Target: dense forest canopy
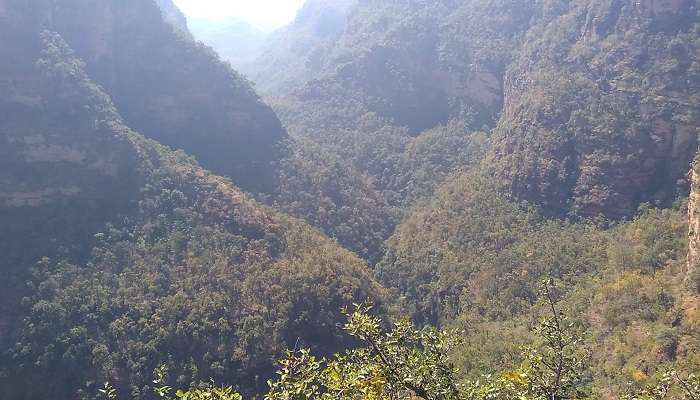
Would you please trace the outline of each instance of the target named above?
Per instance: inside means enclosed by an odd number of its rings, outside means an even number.
[[[263,39],[252,32],[250,48],[238,48],[231,23],[189,20],[171,0],[0,0],[0,284],[0,398],[23,400],[123,399],[271,399],[698,399],[700,388],[700,6],[697,0],[307,0],[294,21]]]

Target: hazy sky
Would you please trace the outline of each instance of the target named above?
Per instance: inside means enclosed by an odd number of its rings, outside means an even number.
[[[236,16],[264,29],[273,29],[284,25],[293,20],[296,13],[303,4],[305,0],[174,0],[175,2],[186,15],[193,17],[213,17]]]

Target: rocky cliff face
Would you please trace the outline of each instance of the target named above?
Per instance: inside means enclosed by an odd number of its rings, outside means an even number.
[[[696,159],[690,172],[691,189],[690,194],[688,207],[689,219],[689,246],[687,272],[688,281],[691,288],[700,293],[700,277],[698,274],[700,271],[700,154]]]
[[[24,20],[18,14],[0,26],[0,36],[14,38],[0,42],[0,198],[0,269],[4,277],[0,285],[0,342],[9,339],[15,325],[22,316],[18,301],[26,294],[29,271],[41,257],[64,257],[75,260],[86,256],[94,239],[92,235],[109,221],[120,221],[119,216],[132,213],[137,205],[134,200],[139,191],[138,157],[130,142],[115,125],[120,121],[107,98],[94,90],[96,86],[84,82],[74,86],[71,81],[80,78],[81,63],[75,60],[55,69],[56,47],[42,45],[33,16]]]
[[[381,290],[361,260],[304,224],[255,203],[225,178],[214,176],[184,154],[173,151],[129,129],[106,92],[86,74],[87,64],[79,60],[59,33],[40,31],[52,9],[37,8],[29,11],[19,0],[9,11],[15,13],[10,23],[0,25],[0,37],[13,37],[0,43],[0,160],[0,332],[0,394],[12,399],[77,398],[97,388],[86,388],[86,382],[112,380],[123,396],[147,389],[151,372],[167,353],[175,373],[194,382],[217,374],[225,381],[251,382],[273,375],[272,361],[309,331],[309,347],[341,348],[342,335],[330,327],[340,326],[337,311],[347,302],[361,302],[368,298],[381,302]],[[101,41],[92,41],[109,57],[120,52]],[[320,287],[325,289],[321,295],[296,292],[296,288]],[[261,336],[253,338],[247,321],[256,321]],[[160,308],[178,298],[180,310]],[[195,312],[201,293],[211,294]],[[310,309],[327,311],[314,313],[318,318],[300,314]],[[168,323],[154,316],[163,313],[173,316]],[[45,384],[30,385],[29,376]],[[214,310],[209,317],[198,313],[207,310]],[[260,389],[250,384],[246,389],[251,392]],[[212,299],[222,300],[214,307]]]
[[[471,128],[494,128],[494,147],[488,164],[507,192],[542,207],[547,215],[605,216],[617,220],[634,214],[642,202],[667,207],[689,188],[685,173],[696,152],[700,102],[700,42],[696,34],[700,23],[698,2],[690,0],[654,0],[634,2],[611,0],[539,1],[491,0],[481,1],[364,1],[351,8],[344,31],[326,53],[327,65],[303,87],[280,101],[278,110],[294,131],[332,145],[347,131],[362,131],[370,142],[373,126],[363,126],[367,120],[379,126],[406,127],[409,135],[418,136],[423,130],[453,119],[472,119]]]
[[[472,114],[479,125],[493,123],[501,108],[503,74],[512,52],[529,23],[533,7],[527,2],[515,0],[496,0],[487,2],[479,1],[452,2],[448,1],[427,2],[375,1],[361,2],[351,10],[345,31],[329,52],[326,74],[312,81],[296,94],[306,101],[332,101],[345,97],[361,102],[367,109],[399,126],[405,126],[414,134],[468,113]]]
[[[508,72],[504,112],[496,132],[495,171],[508,190],[520,198],[543,206],[546,211],[555,214],[572,212],[588,216],[602,214],[614,218],[630,216],[643,201],[666,206],[687,189],[685,175],[697,145],[697,130],[700,81],[696,65],[700,60],[700,43],[695,32],[700,21],[697,4],[692,1],[650,1],[631,3],[612,0],[571,2],[557,15],[542,18],[533,28],[519,56]]]
[[[177,32],[164,19],[161,11],[153,0],[101,1],[75,0],[63,1],[60,5],[44,0],[32,0],[27,4],[42,16],[44,26],[60,33],[85,63],[88,74],[109,93],[127,124],[147,136],[177,149],[182,149],[194,156],[206,167],[217,173],[228,176],[244,189],[254,192],[269,190],[273,174],[269,163],[276,161],[276,146],[287,135],[274,112],[261,102],[247,81],[234,71],[208,48]]]
[[[0,43],[0,103],[0,217],[3,222],[2,238],[5,260],[22,268],[28,248],[40,249],[50,256],[50,248],[57,249],[84,233],[83,228],[101,224],[106,219],[132,206],[130,198],[137,189],[135,155],[127,140],[114,132],[113,121],[120,121],[109,101],[101,96],[93,96],[88,105],[85,93],[94,89],[89,85],[67,86],[68,74],[81,69],[82,64],[78,61],[62,70],[47,67],[57,49],[43,46],[39,34],[39,25],[44,16],[41,12],[24,13],[25,9],[10,1],[2,3],[11,18],[0,26],[0,36],[14,38]],[[45,233],[63,226],[63,234],[46,241]]]

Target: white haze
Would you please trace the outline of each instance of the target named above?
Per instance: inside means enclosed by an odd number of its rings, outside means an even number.
[[[278,28],[292,21],[299,9],[303,4],[305,0],[173,0],[177,5],[188,17],[212,19],[231,17],[236,17],[266,31]]]

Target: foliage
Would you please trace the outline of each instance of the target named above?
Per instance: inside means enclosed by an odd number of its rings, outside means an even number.
[[[697,6],[685,1],[676,2],[663,12],[649,3],[626,3],[609,0],[578,0],[568,2],[546,1],[541,3],[554,11],[537,19],[509,70],[509,75],[514,77],[506,91],[510,94],[494,135],[494,147],[489,163],[494,174],[507,190],[518,198],[542,206],[546,214],[559,216],[570,214],[594,217],[600,214],[616,219],[632,216],[642,202],[652,202],[657,206],[669,207],[679,194],[687,190],[686,172],[698,146],[694,129],[698,99],[697,95],[699,50],[697,36],[699,17]],[[684,146],[673,149],[666,144],[684,140]]]
[[[432,323],[445,322],[465,313],[478,318],[503,319],[522,314],[534,304],[540,278],[554,277],[572,286],[585,274],[594,270],[604,256],[601,244],[603,238],[592,223],[575,225],[551,221],[545,223],[532,208],[512,201],[497,191],[491,179],[481,173],[464,174],[443,186],[431,201],[417,208],[399,227],[388,243],[385,257],[378,268],[383,281],[399,289],[417,321]]]
[[[207,169],[230,178],[242,189],[255,193],[272,191],[274,175],[271,164],[278,159],[277,144],[287,136],[274,112],[260,100],[248,81],[225,62],[210,48],[196,42],[166,21],[155,1],[131,0],[111,0],[97,3],[85,0],[69,0],[60,7],[54,7],[45,2],[33,2],[33,12],[44,17],[50,24],[41,23],[45,29],[51,29],[60,34],[86,64],[85,69],[93,81],[102,86],[112,99],[128,126],[146,136],[175,149],[180,149],[195,157]]]
[[[531,390],[537,393],[541,393],[546,399],[576,399],[588,397],[586,381],[584,377],[587,354],[581,348],[581,339],[571,332],[574,326],[566,317],[557,310],[553,292],[554,288],[548,281],[543,287],[543,295],[551,312],[551,317],[542,320],[535,332],[538,337],[545,342],[540,350],[530,348],[525,358],[524,368],[530,380]]]
[[[87,189],[67,194],[67,220],[88,231],[78,250],[66,249],[42,258],[29,275],[23,270],[10,283],[20,277],[27,285],[15,290],[8,300],[20,318],[2,323],[3,334],[1,393],[35,399],[49,394],[65,398],[87,398],[97,381],[113,380],[118,393],[141,397],[153,386],[146,378],[161,354],[170,354],[167,362],[173,374],[171,384],[188,385],[207,377],[224,378],[240,384],[245,393],[258,391],[257,383],[274,373],[273,361],[296,341],[325,354],[347,345],[336,324],[340,319],[339,308],[369,298],[383,308],[385,291],[375,282],[362,261],[310,227],[254,202],[226,179],[212,175],[182,152],[175,152],[128,129],[103,90],[92,82],[66,43],[57,34],[45,34],[46,51],[40,63],[47,81],[36,80],[46,90],[39,121],[67,128],[58,137],[67,148],[85,148],[86,162],[46,162],[45,168]],[[81,225],[89,214],[76,209],[83,203],[70,204],[71,197],[90,196],[102,175],[81,182],[83,175],[69,176],[74,167],[81,171],[104,168],[115,189],[128,188],[114,198],[126,197],[129,207],[111,208],[94,223]],[[49,205],[61,210],[63,199],[46,198]],[[24,385],[31,379],[40,379],[45,385]],[[116,149],[114,173],[108,166]],[[51,236],[41,236],[42,242],[50,241]],[[24,166],[32,168],[31,161],[24,160]],[[30,261],[41,253],[26,256]]]
[[[303,219],[310,224],[319,228],[329,236],[338,240],[341,245],[374,264],[381,257],[383,241],[389,236],[395,225],[397,211],[393,208],[367,177],[359,173],[350,164],[339,159],[308,139],[293,139],[286,143],[286,154],[276,168],[278,175],[275,190],[269,201],[278,209]]]
[[[389,332],[383,333],[381,320],[368,314],[369,307],[360,306],[350,314],[344,329],[362,342],[362,347],[350,350],[331,359],[318,360],[306,351],[291,353],[281,363],[278,382],[270,382],[271,390],[265,399],[272,400],[302,399],[352,399],[356,398],[381,399],[407,398],[414,396],[426,399],[457,399],[460,393],[454,375],[454,369],[450,364],[446,353],[452,345],[448,334],[430,329],[416,329],[406,320],[398,321]]]
[[[697,375],[681,372],[657,373],[672,364],[680,371],[696,371],[700,362],[700,301],[683,290],[699,276],[685,276],[687,215],[677,195],[685,194],[687,161],[695,153],[699,73],[698,11],[694,2],[627,2],[612,0],[511,0],[363,1],[339,12],[320,44],[315,38],[287,71],[272,62],[271,83],[293,80],[301,87],[273,101],[292,134],[289,140],[273,112],[258,99],[248,82],[206,48],[165,24],[154,2],[138,0],[31,2],[0,1],[0,36],[14,38],[1,43],[0,84],[0,266],[5,278],[0,285],[0,397],[32,399],[48,397],[89,399],[103,381],[102,395],[110,400],[118,396],[234,400],[264,392],[277,358],[290,348],[267,399],[534,399],[615,398],[627,391],[630,399],[697,398]],[[362,307],[351,313],[343,331],[339,308],[369,299],[377,305],[377,318]],[[411,319],[389,322],[390,296],[374,278],[375,272]],[[322,8],[308,7],[299,27],[304,35],[324,18]],[[557,291],[545,292],[545,304],[537,300],[540,280],[556,281]],[[233,184],[251,191],[278,211],[258,204]],[[206,172],[190,155],[233,181]],[[127,128],[185,151],[173,151]],[[336,241],[280,211],[305,220]],[[232,383],[232,387],[217,387],[209,378]],[[544,306],[553,316],[536,322]],[[459,340],[441,329],[459,329]],[[374,270],[342,246],[370,262]]]
[[[671,370],[664,373],[661,378],[659,383],[655,386],[651,386],[636,394],[628,395],[624,398],[627,400],[659,400],[669,398],[676,398],[690,400],[697,399],[700,395],[700,379],[693,373],[683,378],[676,370]]]
[[[442,186],[431,201],[416,207],[388,242],[386,255],[378,268],[382,281],[397,288],[399,295],[418,323],[457,327],[465,331],[465,345],[454,350],[453,357],[463,376],[474,379],[485,373],[494,373],[504,366],[516,368],[523,360],[516,347],[531,345],[536,340],[521,327],[530,323],[537,309],[536,295],[539,278],[555,278],[563,290],[563,303],[576,316],[575,323],[589,329],[593,386],[596,395],[609,398],[624,392],[630,382],[634,389],[652,382],[655,371],[670,363],[678,363],[692,369],[698,361],[694,354],[699,344],[692,302],[684,304],[685,293],[683,289],[687,228],[686,212],[681,201],[676,209],[663,210],[644,207],[631,222],[610,225],[606,221],[559,222],[542,219],[534,209],[515,202],[495,189],[492,180],[477,174],[467,174]]]
[[[269,390],[264,399],[269,400],[335,399],[397,399],[412,398],[428,400],[527,399],[533,400],[584,399],[588,383],[585,378],[586,368],[584,359],[578,358],[580,344],[564,317],[558,312],[550,292],[546,289],[547,301],[553,313],[551,317],[542,319],[538,332],[542,341],[541,346],[527,350],[526,360],[518,370],[504,372],[495,378],[486,376],[483,381],[461,383],[457,377],[457,371],[450,361],[449,352],[460,340],[457,332],[440,332],[432,328],[417,329],[406,319],[396,322],[390,330],[384,330],[382,320],[370,314],[371,306],[356,305],[355,310],[348,314],[344,328],[347,333],[358,339],[360,344],[330,358],[317,358],[307,349],[289,351],[279,362],[278,379],[268,381]],[[219,388],[212,383],[195,387],[187,391],[177,390],[175,398],[185,400],[190,399],[241,400],[240,396],[229,387]],[[163,400],[172,398],[172,388],[167,385],[167,370],[162,366],[155,369],[154,392]],[[100,392],[109,400],[116,400],[116,392],[108,383]]]

